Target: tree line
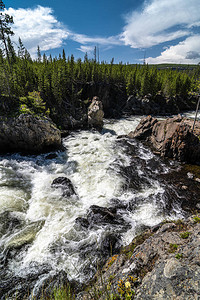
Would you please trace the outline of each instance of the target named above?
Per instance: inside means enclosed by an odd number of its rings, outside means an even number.
[[[147,64],[139,65],[123,64],[122,62],[118,64],[114,64],[114,58],[110,63],[98,62],[96,49],[94,59],[89,59],[87,53],[83,60],[79,59],[75,60],[74,55],[66,56],[65,49],[58,57],[46,56],[45,52],[42,56],[39,45],[37,51],[37,59],[32,59],[29,53],[23,44],[22,40],[19,38],[17,51],[14,47],[11,38],[14,33],[11,29],[13,19],[4,12],[5,7],[4,3],[0,0],[0,38],[1,42],[0,57],[0,94],[5,95],[19,97],[27,97],[30,93],[39,92],[44,102],[59,105],[63,102],[67,103],[68,107],[71,112],[78,106],[81,106],[86,100],[82,94],[85,83],[92,82],[96,84],[104,82],[110,85],[117,85],[126,91],[127,96],[132,95],[144,96],[151,93],[152,97],[159,93],[166,97],[170,97],[178,95],[182,97],[187,97],[189,93],[197,88],[197,80],[200,76],[200,65],[193,69],[178,70],[164,69],[159,70],[156,66],[150,66]]]

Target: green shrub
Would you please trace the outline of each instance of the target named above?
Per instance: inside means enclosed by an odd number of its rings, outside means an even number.
[[[194,217],[193,218],[194,222],[196,223],[200,223],[200,217],[196,216]]]
[[[50,113],[50,112],[48,109],[46,112],[46,105],[42,98],[41,97],[39,92],[35,91],[28,93],[28,96],[19,98],[20,104],[20,113],[29,113],[33,114],[46,115]]]
[[[50,299],[53,300],[71,300],[75,299],[75,295],[74,297],[72,290],[71,292],[71,289],[69,285],[65,287],[63,287],[55,288],[53,292],[53,294]]]

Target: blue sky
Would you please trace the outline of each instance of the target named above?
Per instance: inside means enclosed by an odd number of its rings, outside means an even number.
[[[20,36],[24,44],[34,58],[39,44],[42,53],[57,55],[65,49],[66,55],[74,54],[75,58],[83,57],[87,51],[89,58],[93,58],[93,50],[95,46],[99,46],[100,60],[110,62],[113,56],[116,63],[122,61],[132,63],[142,63],[145,55],[147,63],[178,63],[195,64],[200,62],[200,0],[89,0],[4,0],[8,14],[13,15],[14,20],[13,31],[16,33],[13,39],[16,44],[19,36]]]

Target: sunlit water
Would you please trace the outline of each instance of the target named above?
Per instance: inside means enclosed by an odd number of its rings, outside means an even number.
[[[129,145],[136,148],[136,156],[147,164],[156,158],[151,152],[140,143],[128,140],[125,147],[116,136],[124,135],[135,129],[141,118],[136,116],[125,119],[117,120],[107,120],[101,133],[93,131],[83,131],[74,133],[62,141],[67,151],[57,153],[57,157],[48,160],[47,154],[35,156],[22,156],[18,154],[9,155],[0,157],[0,214],[1,218],[0,233],[0,248],[2,252],[1,259],[7,251],[19,245],[22,249],[15,255],[11,255],[6,266],[8,275],[25,277],[33,269],[29,267],[36,263],[35,272],[38,266],[47,265],[49,271],[38,278],[33,291],[33,295],[48,276],[63,270],[68,274],[69,279],[74,279],[83,282],[93,275],[99,257],[95,254],[108,232],[112,231],[112,226],[97,226],[89,230],[79,229],[75,226],[76,217],[85,217],[91,205],[96,205],[109,208],[116,199],[122,203],[134,203],[134,208],[118,212],[129,227],[125,230],[119,226],[114,228],[121,236],[121,244],[128,244],[141,226],[154,226],[166,218],[180,217],[182,213],[179,207],[175,207],[169,212],[165,211],[165,201],[164,197],[165,187],[157,179],[148,179],[148,185],[144,183],[140,189],[124,188],[127,182],[127,178],[121,174],[121,168],[129,167],[133,162],[131,155],[125,150]],[[51,188],[52,181],[59,176],[68,177],[73,184],[77,194],[67,198],[62,196],[62,190]],[[19,225],[9,227],[9,231],[4,229],[5,212],[10,212],[9,216],[19,221]],[[144,171],[137,162],[134,167],[136,174],[145,180]],[[169,167],[160,162],[160,170],[155,169],[155,173],[169,171]],[[84,248],[84,255],[80,254]],[[85,271],[90,269],[91,273]]]

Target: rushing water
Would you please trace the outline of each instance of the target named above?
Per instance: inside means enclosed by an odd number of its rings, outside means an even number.
[[[114,239],[116,248],[123,244],[128,244],[139,230],[145,226],[152,226],[160,223],[163,219],[180,217],[182,212],[178,204],[174,203],[168,208],[167,190],[164,184],[159,181],[159,174],[169,172],[170,166],[165,164],[140,143],[135,141],[116,137],[128,133],[135,128],[141,117],[131,117],[126,119],[106,121],[101,133],[94,131],[83,131],[74,133],[62,141],[67,151],[56,153],[55,157],[44,154],[36,156],[22,156],[18,154],[0,156],[0,260],[1,264],[0,277],[0,286],[1,298],[4,299],[3,294],[11,294],[16,290],[20,291],[24,281],[32,288],[32,294],[36,295],[46,279],[65,271],[69,279],[74,279],[85,283],[95,272],[98,261],[102,259],[103,254],[113,250],[106,246]],[[116,207],[116,222],[103,222],[90,213],[90,208],[93,204],[102,207]],[[73,184],[76,194],[69,197],[63,196],[63,189],[51,187],[53,180],[61,176],[68,177]],[[76,222],[77,218],[84,220],[88,217],[92,223],[89,227],[85,228]]]

